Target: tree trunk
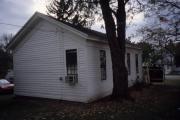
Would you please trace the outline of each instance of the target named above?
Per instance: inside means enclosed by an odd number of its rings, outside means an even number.
[[[117,30],[116,27],[115,22],[112,13],[112,11],[109,5],[109,1],[107,0],[100,0],[101,9],[102,9],[103,18],[105,23],[106,33],[110,49],[111,53],[112,64],[113,74],[113,89],[112,98],[117,99],[121,99],[127,97],[128,81],[128,77],[127,70],[125,64],[125,35],[126,17],[124,0],[119,0],[118,3],[118,8],[116,16],[115,15],[117,22]]]

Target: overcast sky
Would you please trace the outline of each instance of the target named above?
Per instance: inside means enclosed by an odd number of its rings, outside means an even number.
[[[0,26],[1,30],[0,31],[0,35],[2,35],[4,33],[12,33],[14,34],[21,28],[16,26],[4,25],[3,23],[11,24],[15,25],[19,25],[21,26],[25,24],[29,18],[33,15],[35,11],[38,11],[42,13],[46,13],[45,6],[46,0],[1,0],[0,9]]]
[[[1,0],[0,9],[1,13],[0,11],[0,36],[4,33],[12,33],[13,35],[16,34],[21,27],[16,26],[12,26],[12,25],[16,25],[23,26],[27,21],[36,11],[46,14],[46,6],[49,2],[51,0]],[[134,22],[138,24],[142,24],[143,22],[143,14],[140,14],[135,17]],[[99,31],[104,32],[104,30],[100,28],[101,23],[97,24],[95,24],[92,28]],[[132,26],[131,29],[128,30],[127,33],[131,33],[136,30],[137,26]],[[6,25],[8,24],[13,24],[11,25]]]

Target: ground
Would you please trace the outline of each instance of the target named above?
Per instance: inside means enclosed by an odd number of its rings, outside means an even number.
[[[99,120],[97,119],[106,120],[114,119],[131,120],[145,120],[143,119],[150,120],[180,120],[180,76],[167,76],[168,80],[165,81],[165,83],[151,85],[145,87],[141,90],[135,90],[131,91],[131,95],[135,100],[124,100],[120,102],[116,101],[112,101],[108,99],[106,99],[87,104],[81,103],[63,101],[43,99],[28,98],[16,97],[7,95],[5,96],[0,96],[0,120],[70,120],[68,119],[75,120]]]

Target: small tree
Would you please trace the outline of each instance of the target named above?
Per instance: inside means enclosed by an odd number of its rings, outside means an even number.
[[[156,58],[163,59],[163,54],[171,54],[172,57],[176,56],[175,55],[175,47],[174,42],[178,41],[180,37],[180,16],[180,4],[179,0],[149,0],[149,2],[142,5],[146,6],[144,10],[144,11],[146,15],[146,19],[151,19],[152,16],[155,16],[156,19],[155,22],[152,22],[141,28],[138,32],[143,34],[140,35],[143,36],[143,41],[146,42],[153,44],[154,47],[157,53],[155,54]],[[157,56],[158,52],[160,54]]]
[[[151,8],[156,8],[151,10],[154,10],[149,12],[151,12],[155,13],[155,14],[161,23],[162,24],[161,26],[165,29],[164,34],[165,32],[166,36],[172,37],[170,38],[175,40],[173,41],[177,41],[180,40],[180,1],[178,0],[150,0],[153,5],[152,4]]]
[[[6,45],[11,41],[12,37],[11,33],[10,35],[8,34],[3,34],[0,38],[0,78],[4,78],[8,70],[8,69],[12,69],[13,63],[12,56],[11,52],[6,50]]]
[[[149,63],[150,64],[153,58],[152,56],[154,55],[155,51],[152,44],[145,42],[139,42],[138,45],[142,48],[143,52],[142,55],[142,59],[143,63]]]
[[[140,31],[144,37],[143,39],[147,41],[152,41],[157,43],[161,46],[159,47],[164,47],[171,42],[180,41],[180,4],[179,0],[148,0],[150,1],[146,4],[144,4],[145,8],[144,11],[146,15],[146,19],[151,19],[152,16],[156,16],[153,18],[157,20],[153,20],[151,21],[156,21],[148,24],[140,30]]]
[[[5,51],[6,51],[6,47],[8,43],[12,40],[13,36],[12,34],[2,34],[4,35],[0,36],[0,48],[4,50]]]
[[[94,23],[95,17],[93,16],[94,12],[95,11],[89,9],[92,9],[91,6],[90,6],[83,2],[74,0],[52,0],[52,1],[47,7],[47,12],[49,16],[53,17],[59,21],[71,23],[71,24],[82,27],[92,27],[90,26]]]

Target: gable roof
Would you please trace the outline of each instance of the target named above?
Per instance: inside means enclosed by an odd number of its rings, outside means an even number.
[[[107,38],[105,33],[103,33],[93,30],[86,28],[73,25],[69,23],[57,21],[57,20],[53,18],[38,12],[36,12],[27,22],[19,31],[13,38],[9,44],[7,45],[7,49],[13,49],[22,39],[24,35],[25,35],[33,29],[37,23],[39,23],[42,19],[54,24],[70,31],[88,40],[98,41],[99,42],[103,42],[107,43]],[[140,49],[136,44],[128,43],[126,43],[126,47],[132,47],[130,48]]]

